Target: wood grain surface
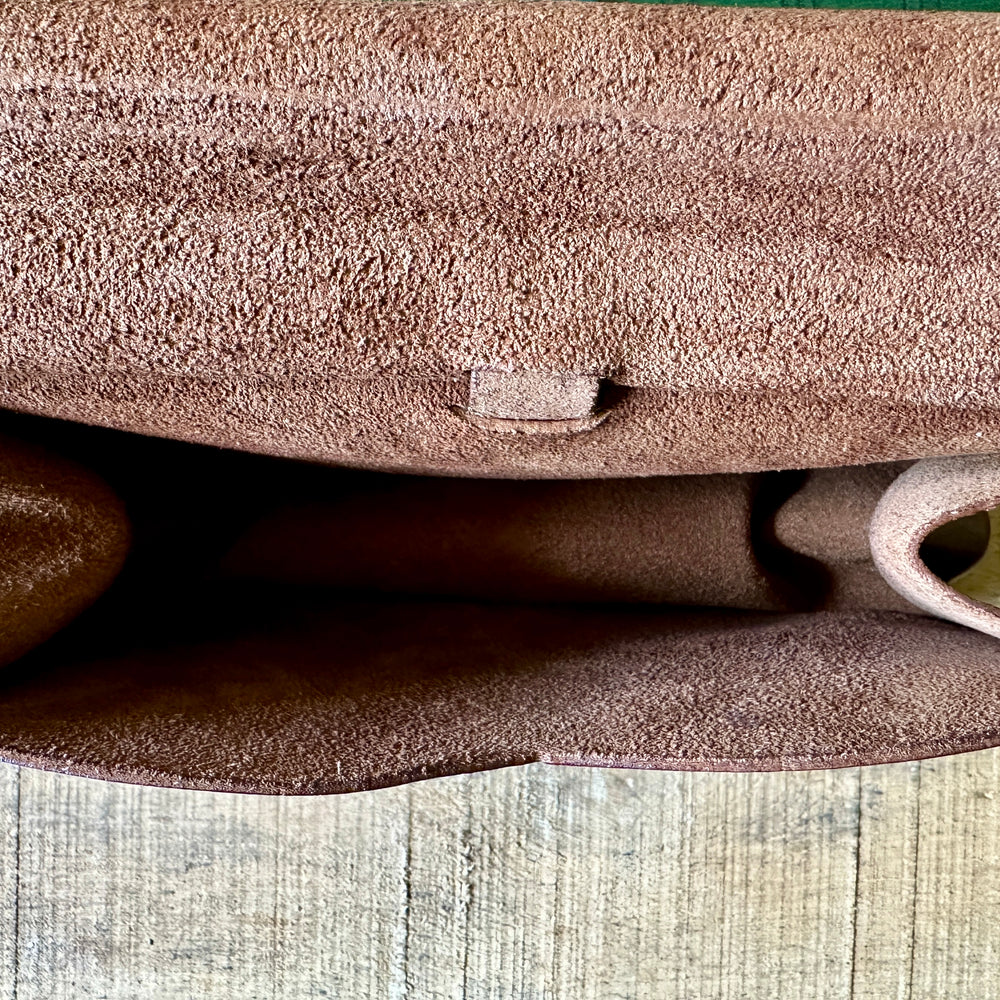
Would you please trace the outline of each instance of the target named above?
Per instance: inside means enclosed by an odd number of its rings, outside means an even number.
[[[1000,750],[924,762],[828,772],[743,775],[664,773],[528,766],[349,796],[293,799],[143,789],[0,766],[0,999],[35,1000],[218,998],[491,998],[624,1000],[628,998],[993,998],[1000,994]]]

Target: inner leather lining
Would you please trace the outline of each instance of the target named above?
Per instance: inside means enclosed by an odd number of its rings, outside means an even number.
[[[97,777],[189,787],[297,794],[358,790],[424,777],[534,760],[642,767],[757,769],[840,766],[953,752],[1000,742],[1000,659],[994,639],[919,614],[885,585],[862,556],[861,542],[875,487],[899,468],[597,481],[497,482],[421,478],[326,468],[6,414],[2,427],[33,445],[45,445],[98,472],[124,500],[135,533],[130,555],[119,577],[89,611],[0,674],[0,758]]]

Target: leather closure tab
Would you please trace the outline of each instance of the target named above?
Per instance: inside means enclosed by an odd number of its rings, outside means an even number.
[[[590,429],[602,421],[607,414],[597,410],[602,380],[593,374],[552,373],[529,370],[512,371],[489,368],[473,370],[470,375],[468,404],[461,414],[470,422],[481,429],[520,433],[573,433]]]

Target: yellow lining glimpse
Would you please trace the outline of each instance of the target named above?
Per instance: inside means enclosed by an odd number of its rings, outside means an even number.
[[[982,603],[1000,607],[1000,506],[987,511],[990,525],[990,534],[986,549],[980,559],[969,568],[949,581],[951,587],[964,595]]]

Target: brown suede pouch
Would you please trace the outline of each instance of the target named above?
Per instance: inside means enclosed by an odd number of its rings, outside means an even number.
[[[538,2],[300,3],[295,0],[13,0],[0,6],[0,322],[0,425],[18,442],[0,446],[0,661],[0,757],[115,780],[280,793],[343,791],[528,760],[649,767],[787,768],[907,759],[1000,743],[1000,621],[991,607],[948,591],[948,574],[920,548],[942,525],[999,503],[1000,331],[1000,22],[995,15]]]

